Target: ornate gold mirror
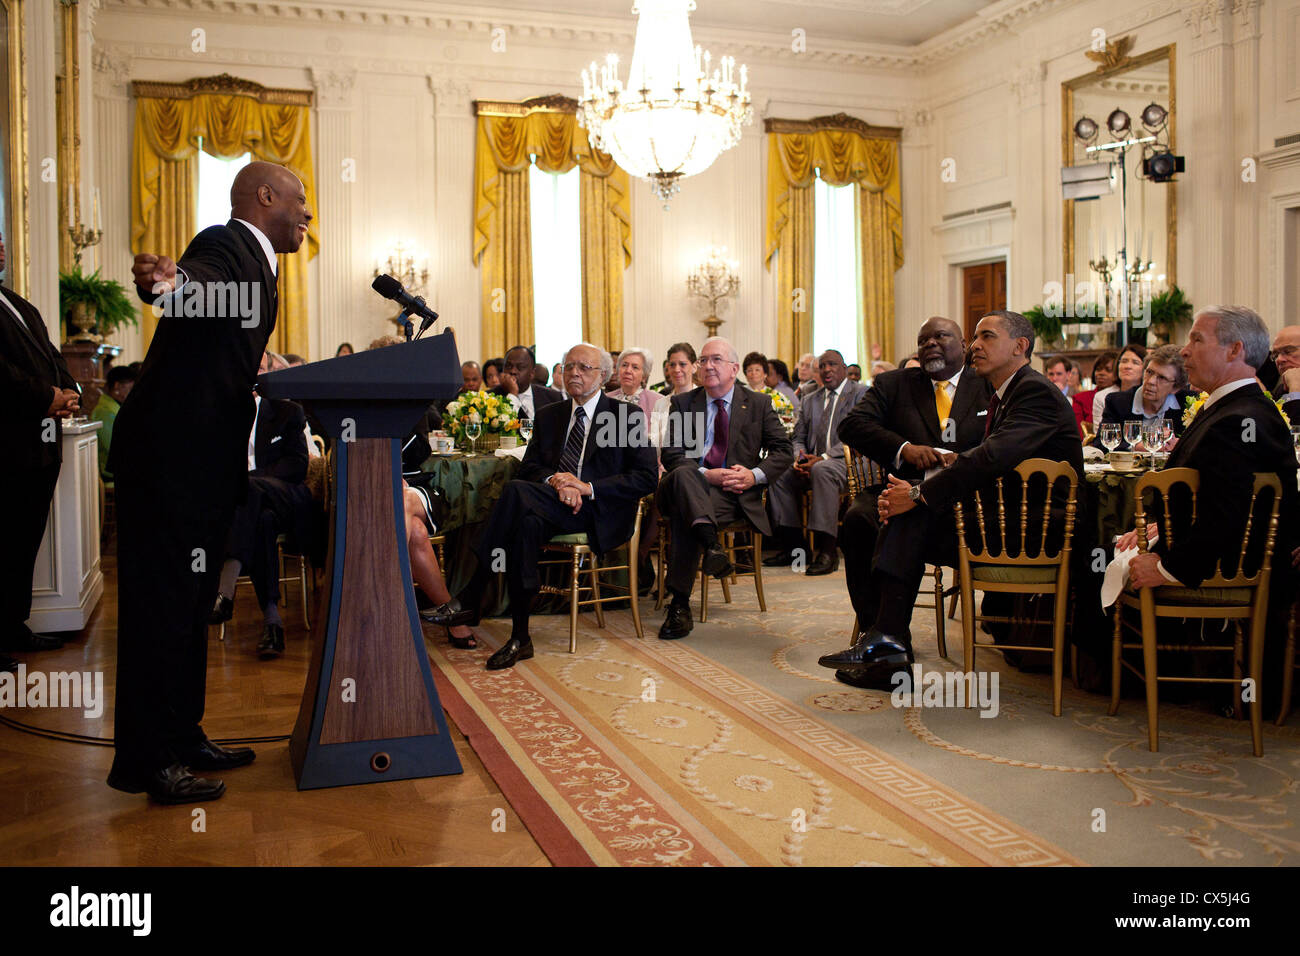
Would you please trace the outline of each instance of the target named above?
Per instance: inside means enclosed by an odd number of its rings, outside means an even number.
[[[1064,199],[1063,278],[1067,302],[1076,300],[1072,293],[1078,283],[1091,282],[1094,289],[1103,290],[1107,271],[1113,296],[1108,315],[1117,315],[1118,290],[1122,287],[1122,270],[1118,262],[1124,232],[1121,228],[1121,190],[1119,165],[1122,156],[1127,184],[1127,243],[1130,280],[1140,281],[1147,296],[1175,285],[1177,256],[1176,241],[1176,181],[1154,181],[1144,173],[1143,162],[1158,150],[1177,154],[1175,138],[1175,48],[1172,44],[1132,58],[1126,53],[1133,40],[1127,36],[1107,45],[1106,52],[1088,52],[1100,65],[1095,71],[1063,83],[1062,166],[1112,162],[1114,192],[1094,199]],[[1085,116],[1095,122],[1098,131],[1090,142],[1095,146],[1154,136],[1157,142],[1136,144],[1122,150],[1086,150],[1089,144],[1076,135],[1076,124]],[[1128,115],[1128,129],[1116,135],[1107,122],[1116,110]],[[1158,111],[1146,112],[1152,103],[1167,112],[1156,133],[1143,121],[1161,117]],[[1116,125],[1124,126],[1124,116],[1117,116]]]
[[[26,105],[22,66],[23,48],[22,38],[23,16],[22,0],[0,0],[0,101],[5,119],[0,128],[0,175],[4,176],[0,188],[0,224],[6,249],[5,284],[21,295],[27,295],[27,251],[28,223],[26,211],[27,187],[27,162]]]

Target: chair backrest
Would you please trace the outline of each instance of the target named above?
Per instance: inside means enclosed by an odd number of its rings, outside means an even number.
[[[982,564],[1023,565],[1068,565],[1077,506],[1077,475],[1070,463],[1034,458],[1021,462],[1010,474],[997,478],[992,486],[973,493],[974,521],[968,523],[966,509],[960,500],[953,505],[958,542],[963,558]],[[1063,509],[1063,527],[1056,553],[1048,552],[1049,535],[1055,538],[1052,522],[1054,505]],[[1008,507],[1003,484],[1013,475],[1018,476],[1018,498]],[[1010,510],[1013,532],[1018,528],[1017,547],[1013,553],[1010,548],[1007,519]],[[1038,475],[1044,476],[1041,498],[1029,488]],[[996,547],[991,543],[992,531],[996,527]],[[1030,544],[1036,540],[1037,547],[1031,550]],[[989,516],[986,521],[986,503],[989,507]]]
[[[853,498],[866,489],[883,485],[885,481],[884,472],[877,463],[844,444],[843,448],[847,473],[847,495]]]
[[[1230,576],[1225,573],[1230,555],[1227,551],[1216,565],[1216,573],[1202,582],[1201,587],[1251,587],[1260,583],[1261,577],[1269,570],[1276,539],[1281,497],[1281,481],[1275,473],[1255,473],[1249,503],[1245,528],[1235,572]],[[1160,503],[1160,514],[1157,520],[1162,538],[1168,548],[1174,544],[1176,500],[1171,508],[1171,496],[1177,486],[1184,486],[1190,494],[1190,518],[1196,520],[1199,485],[1199,472],[1191,468],[1172,468],[1157,472],[1149,472],[1140,478],[1135,488],[1135,524],[1140,553],[1146,553],[1148,514],[1145,507],[1145,492],[1153,490]],[[1248,553],[1253,539],[1258,542],[1262,534],[1264,541],[1261,562],[1252,575],[1246,573]],[[1263,520],[1256,506],[1260,493],[1267,488],[1272,490],[1272,502],[1267,521]]]

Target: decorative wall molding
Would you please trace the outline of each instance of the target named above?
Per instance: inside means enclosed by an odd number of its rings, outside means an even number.
[[[1135,37],[1131,35],[1117,37],[1114,41],[1105,40],[1103,52],[1090,49],[1085,51],[1085,56],[1099,64],[1096,72],[1101,73],[1125,67],[1131,62],[1130,52],[1135,42]]]
[[[1212,42],[1214,35],[1219,34],[1229,9],[1230,0],[1203,0],[1187,5],[1184,9],[1184,23],[1191,31],[1194,38]]]
[[[474,100],[475,115],[517,116],[522,117],[537,112],[556,112],[576,114],[579,105],[576,99],[559,94],[550,94],[519,102]]]
[[[137,80],[131,82],[131,89],[134,97],[146,97],[176,99],[189,99],[196,95],[211,94],[244,95],[255,99],[264,104],[311,106],[313,101],[313,91],[265,87],[260,84],[224,73],[215,76],[199,77],[180,83]]]
[[[318,106],[322,109],[350,109],[353,101],[353,92],[358,71],[350,67],[322,68],[311,67],[310,71]]]
[[[807,134],[827,130],[843,130],[855,132],[866,138],[899,140],[903,131],[898,127],[875,126],[841,112],[833,115],[817,117],[809,120],[796,120],[772,118],[764,120],[764,131],[768,133],[792,133]]]
[[[1021,106],[1027,107],[1040,105],[1043,101],[1043,86],[1047,71],[1047,62],[1040,62],[1026,67],[1017,72],[1011,82],[1011,87]]]
[[[1267,168],[1276,170],[1294,166],[1300,166],[1300,143],[1294,143],[1289,145],[1260,152],[1258,156],[1259,162]]]

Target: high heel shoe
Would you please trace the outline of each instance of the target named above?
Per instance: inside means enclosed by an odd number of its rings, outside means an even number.
[[[472,633],[466,637],[457,637],[451,634],[450,627],[446,628],[448,639],[454,648],[468,650],[477,649],[476,635]]]

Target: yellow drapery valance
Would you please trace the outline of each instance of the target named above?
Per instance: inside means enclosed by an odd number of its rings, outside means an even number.
[[[814,236],[812,184],[818,169],[828,185],[858,184],[859,244],[861,257],[864,355],[869,355],[872,344],[880,344],[885,359],[894,355],[894,273],[903,263],[900,159],[897,129],[872,126],[841,114],[807,121],[768,120],[769,150],[765,261],[770,270],[773,255],[778,255],[779,276],[778,353],[796,359],[811,349]]]
[[[623,272],[631,261],[631,214],[627,175],[608,155],[591,149],[586,132],[577,126],[575,102],[563,97],[550,97],[518,103],[479,102],[474,187],[473,262],[480,268],[481,296],[482,356],[500,356],[509,345],[535,342],[528,171],[532,155],[539,169],[549,173],[566,173],[576,165],[580,168],[581,263],[583,292],[582,338],[615,353],[622,349]]]
[[[133,155],[131,252],[150,252],[178,259],[194,233],[198,144],[211,155],[227,159],[251,152],[254,159],[285,165],[303,181],[309,208],[317,213],[310,134],[310,92],[275,90],[225,76],[179,84],[135,83],[136,115]],[[296,254],[278,256],[278,317],[269,348],[309,357],[307,262],[319,251],[319,219],[312,220],[306,242]],[[157,323],[151,308],[142,309],[146,349]]]

